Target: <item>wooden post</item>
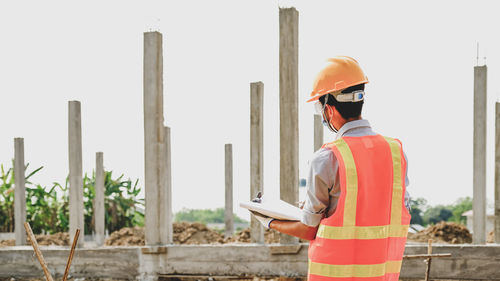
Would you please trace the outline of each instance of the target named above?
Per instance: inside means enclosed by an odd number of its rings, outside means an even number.
[[[34,250],[36,256],[39,261],[46,278],[47,281],[53,281],[53,279],[48,269],[42,253],[39,248],[38,244],[29,224],[25,221],[24,226],[27,234]]]
[[[70,252],[70,254],[68,258],[65,270],[62,281],[66,281],[68,277],[69,271],[72,261],[75,251],[80,232],[80,228],[79,230],[78,228],[73,239],[72,246]]]
[[[14,181],[15,185],[14,200],[14,218],[15,224],[14,228],[15,234],[15,245],[26,245],[26,233],[23,229],[23,225],[26,221],[26,199],[25,176],[24,149],[24,138],[15,138],[14,141],[15,154],[14,159],[14,174],[15,178]]]
[[[426,259],[426,264],[427,262],[426,268],[425,281],[428,281],[430,276],[431,264],[432,258],[430,257]],[[432,239],[429,239],[428,242],[428,249],[427,253],[428,255],[432,255]]]
[[[279,13],[280,39],[279,48],[279,62],[280,110],[280,198],[285,201],[291,204],[295,204],[298,200],[299,172],[298,158],[299,150],[298,117],[298,11],[294,8],[280,8]],[[283,234],[280,234],[280,243],[285,244],[293,244],[298,243],[298,238]]]
[[[81,106],[79,101],[69,101],[68,107],[69,117],[68,129],[69,171],[69,228],[70,236],[74,236],[76,232],[76,229],[84,229],[84,215],[83,192],[82,165],[82,147],[81,124]],[[80,239],[77,245],[79,247],[83,247],[83,239]]]
[[[96,152],[96,179],[94,209],[96,242],[97,246],[104,246],[105,230],[105,184],[105,174],[103,162],[103,152]]]
[[[225,144],[225,237],[231,237],[234,232],[234,225],[233,204],[233,169],[232,148],[232,144]]]
[[[250,98],[251,102],[250,109],[250,200],[256,197],[259,192],[263,192],[263,96],[264,84],[261,82],[255,82],[250,84]],[[251,215],[250,230],[251,243],[264,243],[264,229],[259,221]]]

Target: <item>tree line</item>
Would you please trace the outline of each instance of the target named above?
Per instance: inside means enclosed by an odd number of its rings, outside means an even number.
[[[431,224],[435,224],[441,221],[448,221],[462,224],[466,225],[466,217],[462,216],[463,213],[467,211],[472,210],[472,199],[468,197],[457,199],[453,204],[445,205],[440,205],[432,206],[428,205],[426,199],[422,198],[411,199],[411,209],[410,213],[412,217],[411,220],[411,224],[419,224],[425,226]]]

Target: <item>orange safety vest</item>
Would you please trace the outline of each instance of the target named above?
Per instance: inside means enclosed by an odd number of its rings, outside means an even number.
[[[310,241],[308,276],[308,281],[334,281],[355,280],[372,281],[387,280],[394,281],[398,280],[411,216],[404,205],[406,163],[401,144],[398,140],[378,135],[357,137],[345,137],[323,146],[332,150],[338,160],[341,192],[335,213],[328,217],[321,220],[315,240]]]

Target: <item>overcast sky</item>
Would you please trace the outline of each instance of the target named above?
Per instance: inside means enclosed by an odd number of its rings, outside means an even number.
[[[172,134],[173,206],[175,212],[183,208],[216,208],[224,205],[224,143],[233,143],[234,164],[235,212],[246,217],[246,211],[239,208],[236,203],[249,198],[249,116],[250,82],[264,82],[264,188],[268,196],[277,196],[279,188],[279,85],[278,81],[279,27],[279,7],[295,6],[299,12],[299,91],[300,177],[307,175],[307,162],[313,152],[313,105],[305,103],[315,76],[327,58],[337,55],[349,55],[358,60],[369,79],[363,115],[379,133],[401,139],[409,160],[410,193],[415,197],[424,197],[432,204],[451,203],[460,197],[472,196],[473,70],[476,63],[476,43],[480,43],[480,64],[488,64],[488,160],[487,165],[488,201],[493,202],[494,162],[494,105],[500,91],[500,54],[500,50],[498,6],[494,1],[389,1],[213,1],[35,1],[0,1],[0,121],[0,163],[9,166],[14,154],[13,137],[23,137],[25,141],[25,160],[32,168],[44,166],[43,170],[31,180],[49,186],[55,181],[63,182],[68,173],[67,136],[67,104],[69,100],[80,100],[82,108],[83,161],[84,172],[91,173],[95,163],[95,152],[104,151],[105,169],[144,182],[144,161],[142,88],[143,31],[159,30],[163,35],[165,125],[170,126]],[[325,142],[335,137],[325,129]]]

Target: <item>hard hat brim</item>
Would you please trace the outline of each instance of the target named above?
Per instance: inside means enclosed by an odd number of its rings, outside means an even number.
[[[314,92],[311,93],[311,96],[314,95],[313,97],[306,101],[307,102],[315,101],[319,99],[321,97],[327,94],[329,94],[333,92],[340,91],[341,91],[350,87],[360,84],[365,84],[369,83],[368,79],[366,77],[365,80],[355,84],[351,85],[349,85],[340,90],[334,89],[331,90],[321,94],[318,94]]]

